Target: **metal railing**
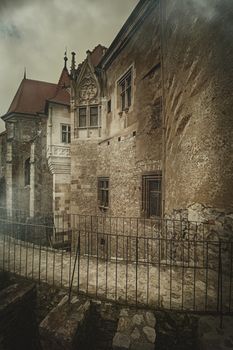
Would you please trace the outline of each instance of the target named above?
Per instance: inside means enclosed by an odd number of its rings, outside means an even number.
[[[204,239],[211,234],[212,227],[208,225],[176,220],[150,220],[135,218],[120,218],[77,215],[50,217],[39,216],[29,219],[21,213],[9,215],[0,210],[0,268],[25,277],[55,285],[68,288],[70,293],[74,291],[96,297],[112,300],[123,303],[140,304],[163,309],[201,312],[232,313],[232,286],[233,242]]]

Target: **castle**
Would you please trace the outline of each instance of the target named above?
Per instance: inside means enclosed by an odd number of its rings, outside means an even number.
[[[184,0],[174,1],[141,0],[136,7],[108,49],[100,45],[88,52],[85,61],[77,65],[74,52],[71,61],[71,68],[68,72],[66,57],[58,84],[30,80],[24,77],[7,113],[1,118],[5,121],[6,131],[0,135],[0,172],[1,206],[6,206],[10,210],[21,208],[32,217],[37,213],[52,213],[58,215],[80,214],[146,218],[183,218],[191,221],[206,222],[216,225],[218,236],[231,234],[233,230],[233,68],[233,49],[231,28],[226,25],[232,21],[233,6],[230,2],[213,0],[214,13],[211,18],[203,13],[191,3]]]

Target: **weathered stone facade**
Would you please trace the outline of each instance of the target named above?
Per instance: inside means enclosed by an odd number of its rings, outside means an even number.
[[[100,57],[101,61],[98,66],[94,66],[91,59],[98,48],[88,54],[86,61],[77,69],[73,79],[73,102],[72,124],[74,128],[74,137],[71,144],[72,153],[71,158],[72,167],[71,176],[71,201],[72,213],[99,214],[103,213],[114,216],[143,216],[142,209],[142,175],[153,173],[161,170],[162,150],[161,85],[159,26],[159,8],[155,2],[149,2],[141,6],[141,12],[136,11],[131,21],[135,31],[126,26],[121,35],[123,40],[130,40],[124,47],[119,40],[115,40],[107,52],[103,51],[104,56]],[[97,103],[101,111],[98,128],[91,128],[79,127],[77,120],[80,107]],[[122,108],[120,99],[119,82],[130,68],[132,81],[131,104],[128,108]],[[98,178],[109,178],[109,202],[107,208],[101,208],[98,197]],[[82,90],[82,80],[89,79],[90,73],[98,98],[95,100],[87,94],[81,101],[79,97]]]
[[[168,0],[164,5],[163,41],[164,71],[165,138],[164,142],[165,154],[165,213],[171,215],[174,210],[185,210],[191,206],[196,208],[196,215],[191,209],[189,218],[199,221],[208,221],[232,213],[233,207],[233,155],[233,134],[232,113],[233,109],[232,90],[233,79],[232,60],[233,55],[232,36],[232,16],[233,10],[231,1],[211,1],[208,6],[201,6],[192,2],[181,1],[176,2]]]
[[[64,215],[68,228],[71,214],[82,214],[150,218],[165,217],[215,224],[215,230],[211,232],[212,237],[231,237],[233,228],[232,212],[233,208],[233,176],[232,77],[232,27],[229,23],[232,18],[232,5],[229,0],[220,1],[214,0],[207,10],[194,1],[148,1],[140,1],[108,49],[99,45],[92,51],[87,51],[87,57],[77,68],[73,52],[70,74],[65,66],[52,98],[47,99],[44,115],[33,119],[17,119],[17,136],[11,137],[11,123],[7,130],[5,179],[7,189],[5,205],[18,207],[21,199],[25,210],[53,211],[55,215]],[[23,169],[22,163],[31,158],[31,172],[35,172],[35,186],[28,188],[22,184]],[[61,128],[63,124],[70,127],[70,144],[61,142]],[[148,206],[153,206],[155,201],[159,202],[155,211],[148,210]],[[70,106],[67,99],[68,89],[71,93]],[[157,179],[151,189],[154,175]]]
[[[24,77],[14,98],[7,113],[2,117],[5,122],[6,127],[6,131],[1,138],[1,182],[3,189],[1,192],[1,206],[6,206],[9,214],[17,213],[32,217],[44,215],[52,217],[58,214],[65,214],[69,212],[70,192],[70,131],[69,94],[66,89],[68,88],[70,79],[66,65],[66,56],[65,58],[65,65],[62,71],[58,84],[52,84],[38,81],[30,80]]]

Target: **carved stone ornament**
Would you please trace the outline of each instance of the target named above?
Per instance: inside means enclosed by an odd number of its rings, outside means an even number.
[[[90,73],[88,74],[86,74],[80,84],[79,95],[80,102],[87,100],[93,100],[97,95],[98,91],[95,80],[93,78]]]

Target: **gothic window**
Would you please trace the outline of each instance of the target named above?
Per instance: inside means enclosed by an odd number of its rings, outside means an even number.
[[[71,139],[71,129],[70,125],[64,124],[62,124],[61,127],[61,142],[64,143],[70,143]]]
[[[30,158],[29,158],[25,160],[24,167],[24,178],[25,186],[30,185]]]
[[[94,106],[90,107],[90,126],[94,127],[98,126],[98,107],[96,106],[92,107]]]
[[[142,209],[144,214],[147,218],[156,217],[161,217],[162,209],[162,176],[160,172],[159,173],[155,173],[147,175],[142,176]]]
[[[87,123],[87,108],[85,107],[81,107],[83,108],[79,108],[79,127],[86,127]]]
[[[107,209],[109,205],[109,178],[107,177],[100,177],[102,178],[98,178],[98,204],[101,209]]]
[[[132,69],[131,69],[118,81],[120,96],[120,103],[121,111],[123,111],[127,109],[131,106],[132,98],[132,87],[131,89],[132,83]]]

